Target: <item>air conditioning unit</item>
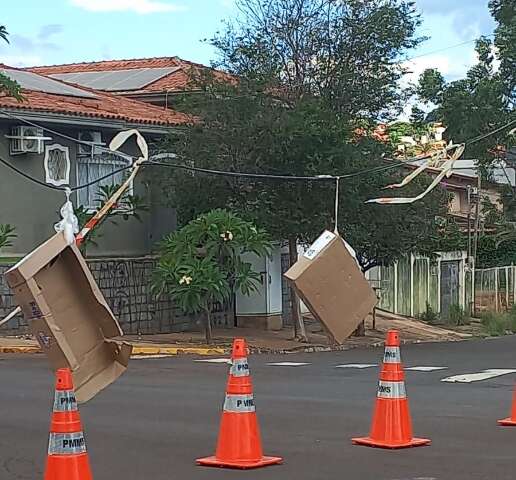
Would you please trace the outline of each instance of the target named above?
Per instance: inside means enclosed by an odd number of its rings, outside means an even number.
[[[51,137],[45,137],[43,129],[41,128],[29,126],[17,126],[12,128],[11,135],[6,135],[6,138],[10,138],[10,155],[17,155],[27,153],[33,153],[42,154],[44,151],[44,144],[45,140],[51,140]]]
[[[101,132],[97,131],[80,131],[78,137],[78,139],[83,142],[87,142],[89,144],[80,143],[78,147],[79,153],[81,155],[87,155],[101,153],[99,149],[95,149],[95,146],[100,146],[104,145],[102,142],[102,136]]]

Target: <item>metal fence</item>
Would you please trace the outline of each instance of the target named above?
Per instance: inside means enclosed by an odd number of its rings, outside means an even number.
[[[475,272],[475,312],[480,313],[487,311],[493,311],[500,312],[508,310],[515,304],[516,294],[516,266],[506,266],[504,267],[498,267],[487,269],[477,269]]]
[[[92,259],[86,261],[98,285],[125,333],[132,334],[169,333],[201,328],[202,319],[197,316],[189,316],[182,313],[175,305],[172,299],[167,296],[156,297],[151,291],[151,278],[156,262],[155,258]],[[16,307],[16,303],[3,275],[10,265],[0,265],[0,318],[4,317]],[[233,304],[217,306],[212,319],[214,327],[232,327],[234,323],[234,313]],[[21,315],[13,318],[3,329],[21,333],[28,330],[28,324]]]

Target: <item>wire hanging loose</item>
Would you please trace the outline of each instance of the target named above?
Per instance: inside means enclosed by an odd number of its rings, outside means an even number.
[[[339,196],[340,192],[339,191],[340,177],[336,177],[335,194],[335,220],[334,218],[335,224],[334,232],[337,236],[338,234],[338,223],[339,203]]]

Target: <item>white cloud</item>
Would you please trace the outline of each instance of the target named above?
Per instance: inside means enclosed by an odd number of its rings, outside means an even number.
[[[472,50],[469,55],[459,56],[460,57],[446,55],[434,54],[408,60],[402,63],[403,67],[407,69],[407,73],[402,81],[406,84],[410,82],[414,83],[425,70],[430,68],[437,69],[446,79],[451,80],[464,77],[471,66],[475,64],[477,60],[474,50]]]
[[[27,67],[42,64],[43,62],[41,57],[36,55],[5,55],[0,52],[0,62],[8,66],[21,68],[23,67]]]
[[[71,0],[71,4],[89,11],[98,12],[123,11],[129,11],[141,14],[145,14],[161,12],[168,12],[185,10],[183,6],[155,0]]]
[[[60,34],[64,29],[63,25],[57,24],[48,24],[40,27],[39,31],[31,36],[13,32],[10,36],[10,45],[0,41],[0,62],[15,67],[23,67],[36,65],[45,63],[51,53],[61,51],[61,42],[55,36]]]

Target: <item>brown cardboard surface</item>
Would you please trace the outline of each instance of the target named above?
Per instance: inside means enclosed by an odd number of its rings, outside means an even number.
[[[118,378],[127,368],[132,348],[130,344],[110,339],[123,335],[121,328],[99,289],[81,254],[75,245],[68,246],[62,233],[58,233],[27,256],[5,274],[8,283],[13,290],[16,299],[29,322],[33,333],[54,369],[68,367],[72,370],[78,402],[85,402]]]
[[[285,277],[293,283],[295,290],[314,316],[322,323],[328,333],[337,343],[341,343],[350,336],[360,323],[373,309],[377,301],[377,297],[357,265],[355,260],[346,247],[342,238],[330,232],[324,232],[321,236],[293,266],[285,273]]]

